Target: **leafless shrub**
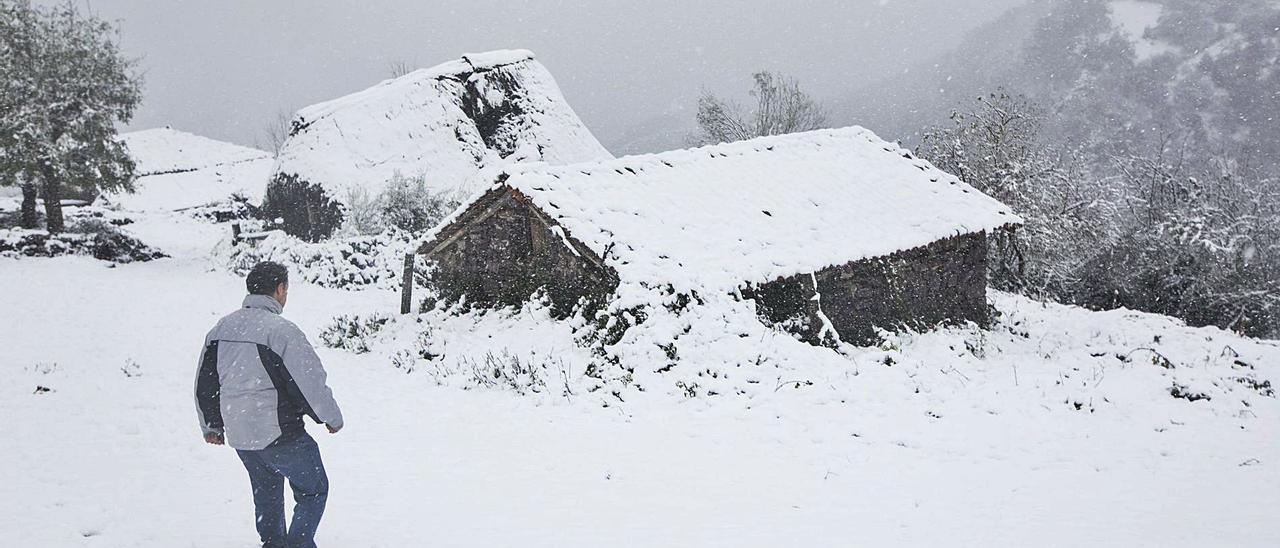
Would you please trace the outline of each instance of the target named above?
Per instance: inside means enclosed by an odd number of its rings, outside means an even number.
[[[753,89],[749,94],[757,101],[752,110],[747,111],[735,102],[723,99],[709,92],[704,92],[698,101],[697,121],[700,131],[691,139],[697,144],[711,144],[736,141],[762,136],[808,131],[825,127],[827,122],[825,109],[801,89],[797,80],[771,71],[762,71],[753,74]]]
[[[279,109],[265,121],[261,130],[261,135],[257,141],[258,147],[274,154],[278,154],[291,132],[292,114],[284,109]]]
[[[390,78],[398,78],[408,74],[414,70],[413,65],[406,60],[402,59],[397,59],[387,63],[387,72]]]

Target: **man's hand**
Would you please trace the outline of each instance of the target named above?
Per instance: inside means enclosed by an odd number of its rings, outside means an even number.
[[[327,429],[330,434],[334,434],[338,433],[341,428],[336,428],[330,425],[326,424]]]
[[[205,434],[204,438],[207,443],[214,445],[224,445],[225,442],[223,434],[218,432],[211,432],[206,434]]]

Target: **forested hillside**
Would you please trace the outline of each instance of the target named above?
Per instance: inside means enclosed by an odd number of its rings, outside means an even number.
[[[839,113],[887,135],[899,135],[909,142],[919,137],[921,128],[936,123],[958,104],[999,88],[1027,96],[1048,110],[1046,131],[1065,145],[1090,147],[1108,152],[1130,152],[1157,144],[1163,134],[1180,133],[1208,152],[1228,152],[1247,157],[1255,163],[1275,163],[1280,146],[1280,76],[1276,68],[1280,52],[1280,2],[1269,0],[1214,1],[1188,0],[1034,0],[975,30],[958,49],[922,66],[911,67],[898,76],[855,91]]]
[[[1280,306],[1280,226],[1280,73],[1280,3],[1272,1],[1206,2],[1195,0],[1030,1],[975,31],[958,50],[858,92],[836,118],[848,117],[915,146],[920,154],[980,189],[1013,205],[1029,222],[1017,239],[997,243],[991,276],[996,287],[1097,308],[1129,307],[1177,316],[1195,324],[1212,324],[1261,336],[1276,336],[1275,312]]]

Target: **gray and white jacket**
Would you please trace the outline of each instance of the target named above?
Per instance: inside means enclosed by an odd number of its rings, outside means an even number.
[[[296,325],[280,316],[283,307],[272,297],[263,295],[247,295],[241,309],[222,318],[208,334],[200,357],[195,388],[198,417],[203,434],[224,433],[227,445],[240,450],[261,450],[279,439],[291,439],[305,433],[303,415],[336,429],[343,427],[342,414],[326,381],[327,376],[319,358],[301,330]]]

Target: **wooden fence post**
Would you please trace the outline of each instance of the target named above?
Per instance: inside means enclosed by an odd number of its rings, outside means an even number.
[[[402,285],[401,314],[407,314],[411,311],[413,281],[414,273],[414,253],[405,254]]]

